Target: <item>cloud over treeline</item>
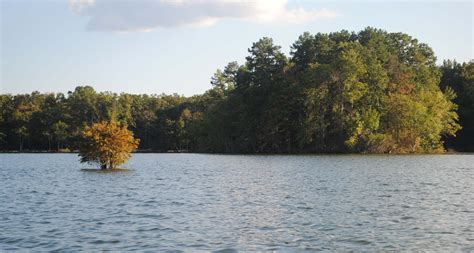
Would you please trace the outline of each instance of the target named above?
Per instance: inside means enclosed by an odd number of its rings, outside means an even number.
[[[200,27],[213,25],[223,19],[239,19],[259,23],[298,24],[309,22],[319,19],[335,18],[338,14],[327,9],[307,10],[301,7],[297,8],[289,8],[286,0],[172,0],[70,0],[70,7],[79,14],[90,18],[86,29],[101,31],[123,31],[127,32],[140,31],[149,31],[159,28],[165,28],[183,26],[195,26]]]

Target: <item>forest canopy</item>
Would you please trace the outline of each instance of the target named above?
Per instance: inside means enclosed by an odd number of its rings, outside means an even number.
[[[307,153],[311,152],[418,153],[432,153],[443,152],[448,148],[466,151],[474,149],[474,62],[459,64],[449,60],[437,67],[434,52],[429,46],[406,34],[389,32],[369,27],[359,32],[303,33],[291,46],[290,55],[285,55],[272,39],[264,37],[251,45],[244,63],[231,62],[212,76],[210,89],[203,94],[190,97],[175,95],[135,95],[123,93],[97,92],[90,86],[80,86],[66,94],[58,93],[0,94],[0,150],[78,150],[81,133],[86,126],[113,119],[128,127],[140,141],[139,151],[177,151],[239,153]]]

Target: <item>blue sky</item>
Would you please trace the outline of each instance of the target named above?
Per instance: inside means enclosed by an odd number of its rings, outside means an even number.
[[[291,1],[280,0],[239,3],[227,0],[189,1],[151,0],[120,1],[104,0],[43,1],[39,0],[0,0],[1,12],[1,52],[0,93],[29,93],[36,90],[43,92],[66,92],[78,85],[90,85],[99,91],[159,94],[164,92],[188,95],[199,94],[210,88],[210,78],[217,68],[221,68],[231,61],[242,63],[251,44],[264,36],[272,37],[285,53],[289,52],[291,44],[304,32],[329,32],[341,30],[358,31],[368,26],[381,28],[391,32],[404,32],[430,45],[434,50],[440,63],[444,59],[454,59],[461,61],[473,60],[473,11],[474,5],[472,1],[401,1],[397,2],[375,1]]]

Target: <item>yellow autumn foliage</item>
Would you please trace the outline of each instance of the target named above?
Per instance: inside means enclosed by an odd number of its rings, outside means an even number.
[[[81,162],[91,163],[95,163],[100,165],[102,169],[113,169],[127,161],[130,157],[132,152],[138,147],[139,141],[140,140],[133,137],[133,133],[124,126],[114,120],[109,121],[104,121],[87,126],[85,128],[82,132],[82,142],[80,146],[79,155],[81,158]]]

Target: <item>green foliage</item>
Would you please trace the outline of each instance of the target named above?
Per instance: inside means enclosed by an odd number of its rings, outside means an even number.
[[[236,62],[230,63],[211,77],[212,88],[201,95],[186,97],[175,95],[139,95],[96,92],[91,86],[80,86],[66,95],[56,94],[0,95],[0,143],[3,149],[51,149],[51,142],[56,141],[58,150],[65,148],[76,150],[80,147],[84,127],[99,122],[115,121],[128,126],[141,141],[138,149],[154,151],[184,151],[240,153],[357,152],[380,153],[422,153],[443,152],[446,147],[474,151],[474,63],[445,62],[441,67],[435,66],[436,58],[431,48],[406,34],[389,32],[369,27],[357,33],[345,31],[331,33],[303,34],[293,44],[288,58],[270,38],[263,38],[252,44],[245,62],[241,66]]]
[[[474,151],[474,72],[474,61],[461,64],[454,61],[445,61],[441,67],[442,76],[440,86],[445,90],[445,94],[459,106],[458,115],[459,113],[459,122],[462,126],[462,129],[457,133],[455,137],[447,138],[448,147],[464,151]]]
[[[264,38],[252,45],[246,63],[240,67],[235,78],[235,90],[231,91],[216,108],[207,113],[206,133],[202,134],[213,141],[206,142],[209,150],[216,150],[220,152],[359,152],[396,153],[443,152],[443,136],[453,136],[460,128],[457,122],[456,107],[448,90],[444,94],[439,87],[440,75],[433,52],[428,46],[403,33],[388,33],[379,29],[368,28],[358,33],[340,32],[325,34],[303,34],[293,45],[289,61],[280,51],[280,47],[273,45],[272,39]]]
[[[65,122],[59,121],[52,125],[52,128],[53,134],[57,142],[57,146],[58,150],[61,150],[63,142],[67,139],[68,135],[67,128],[68,130],[68,126]]]

